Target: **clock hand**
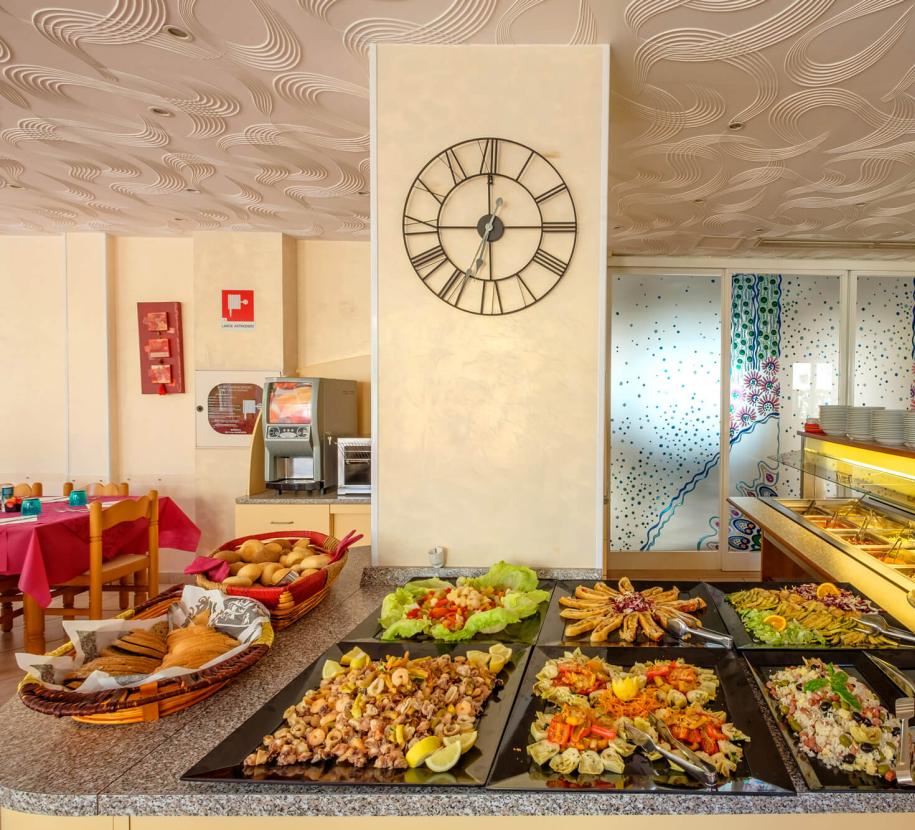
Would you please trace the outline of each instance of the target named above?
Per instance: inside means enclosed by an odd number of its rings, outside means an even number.
[[[491,214],[489,219],[484,228],[484,234],[475,256],[475,260],[471,267],[467,268],[466,276],[476,276],[483,263],[482,255],[494,226],[495,218],[504,203],[502,197],[497,197],[495,204],[495,208]]]

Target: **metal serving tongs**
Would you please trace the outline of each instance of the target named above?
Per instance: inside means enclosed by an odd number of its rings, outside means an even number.
[[[689,755],[695,758],[696,762],[683,757],[660,746],[650,735],[634,726],[631,722],[625,721],[625,727],[629,738],[645,751],[658,753],[683,770],[690,776],[708,787],[714,786],[717,780],[717,773],[685,747],[684,755]],[[683,745],[673,740],[671,735],[671,745],[679,747]],[[667,735],[663,736],[667,741]]]
[[[869,633],[878,633],[890,638],[904,642],[915,644],[915,634],[901,629],[889,626],[885,619],[879,614],[873,613],[860,616],[856,621],[856,627]]]
[[[691,627],[682,619],[678,616],[672,616],[667,619],[665,626],[667,631],[681,640],[692,636],[715,643],[729,649],[733,647],[733,637],[715,632],[702,628],[695,628]]]
[[[897,780],[900,785],[913,786],[912,768],[913,762],[913,741],[910,721],[915,715],[915,685],[897,667],[885,660],[870,653],[866,652],[867,657],[883,671],[906,696],[895,700],[895,715],[901,722],[901,729],[898,742],[895,769]]]

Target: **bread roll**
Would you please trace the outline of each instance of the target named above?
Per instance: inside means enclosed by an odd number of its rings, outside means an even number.
[[[261,556],[264,549],[264,545],[260,540],[252,539],[248,539],[240,546],[239,551],[242,560],[249,563],[258,561],[255,557]]]
[[[283,569],[283,566],[279,563],[270,562],[264,565],[259,578],[260,582],[266,586],[272,585],[272,577],[275,572]]]
[[[272,541],[279,545],[283,548],[284,552],[287,552],[292,549],[293,544],[292,540],[283,538],[285,539],[277,539]]]
[[[229,568],[230,572],[233,576],[238,574],[240,570],[244,567],[246,567],[246,563],[240,561],[235,563],[230,564]]]
[[[241,561],[241,553],[237,550],[225,550],[219,551],[213,554],[213,558],[222,560],[230,564],[230,565]]]
[[[222,584],[225,585],[240,587],[251,587],[253,584],[251,580],[245,577],[238,575],[226,577]]]
[[[307,556],[301,560],[300,564],[306,567],[313,568],[323,568],[332,561],[332,557],[326,554],[314,554],[316,555]]]
[[[301,576],[306,576],[317,572],[319,569],[307,567],[301,563],[293,566],[293,570]]]
[[[271,577],[270,585],[276,586],[285,579],[288,574],[292,572],[290,568],[281,568],[277,570],[272,572]]]
[[[311,541],[306,538],[301,538],[294,544],[293,549],[303,549],[308,550],[311,546]]]
[[[249,563],[239,570],[237,576],[238,576],[248,579],[252,583],[259,579],[264,567],[264,564],[254,563]]]
[[[291,551],[280,558],[280,563],[285,567],[292,567],[302,561],[306,555],[304,551],[299,550],[297,551]]]

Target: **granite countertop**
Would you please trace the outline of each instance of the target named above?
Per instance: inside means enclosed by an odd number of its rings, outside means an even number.
[[[786,761],[800,793],[796,796],[740,796],[494,791],[473,788],[339,787],[299,787],[284,785],[190,784],[177,778],[333,644],[371,613],[394,582],[401,582],[413,572],[391,568],[362,570],[369,562],[369,548],[357,548],[326,600],[299,623],[280,633],[267,656],[219,693],[196,706],[155,723],[116,727],[88,726],[31,712],[16,697],[0,707],[0,728],[5,750],[0,757],[0,806],[18,811],[56,815],[405,815],[565,815],[860,812],[915,812],[915,792],[848,793],[813,793],[806,791],[791,760]],[[578,576],[589,572],[543,571],[542,576]],[[787,758],[787,749],[776,734],[779,751]]]
[[[370,494],[341,495],[337,493],[336,488],[329,488],[322,494],[317,491],[288,492],[278,493],[274,490],[268,490],[249,496],[241,496],[236,498],[236,504],[247,505],[297,505],[328,504],[354,504],[367,505],[371,504]]]

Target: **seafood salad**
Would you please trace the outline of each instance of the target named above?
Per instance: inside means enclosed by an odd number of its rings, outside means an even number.
[[[776,646],[794,646],[805,645],[825,647],[898,647],[898,643],[890,638],[858,629],[856,621],[861,614],[874,612],[874,607],[869,601],[831,583],[809,583],[780,589],[753,588],[733,593],[726,596],[755,642]]]
[[[478,634],[492,634],[503,630],[508,626],[536,614],[541,604],[549,599],[549,593],[537,588],[539,578],[531,568],[499,562],[479,577],[460,577],[455,584],[436,578],[413,581],[387,595],[383,601],[379,622],[383,630],[380,640],[393,640],[425,635],[440,641],[457,641],[471,638]]]
[[[706,609],[706,602],[700,596],[681,600],[678,586],[666,590],[658,585],[638,592],[627,577],[619,579],[618,590],[602,582],[596,583],[593,588],[577,586],[573,597],[562,597],[558,600],[563,607],[560,617],[573,621],[566,624],[565,633],[566,637],[575,637],[590,631],[591,643],[606,642],[612,632],[619,631],[619,639],[625,642],[634,642],[640,629],[649,640],[658,641],[664,636],[663,628],[671,617],[677,617],[693,628],[701,628],[701,621],[690,613]]]
[[[534,693],[551,706],[536,714],[527,751],[533,761],[562,774],[575,773],[598,775],[604,772],[622,773],[628,756],[639,749],[626,739],[625,725],[627,721],[648,734],[667,749],[678,751],[659,736],[651,721],[652,717],[660,719],[669,729],[672,735],[713,766],[721,776],[729,777],[744,755],[740,743],[749,739],[727,717],[726,712],[716,710],[712,704],[717,695],[719,680],[712,669],[693,666],[681,660],[637,663],[627,670],[577,650],[547,662],[537,676]]]
[[[806,659],[803,665],[785,668],[773,673],[766,683],[767,690],[795,735],[799,750],[830,768],[882,777],[889,781],[895,780],[894,766],[901,723],[882,706],[874,693],[861,681],[831,664],[818,659]]]
[[[466,656],[446,655],[412,658],[407,653],[374,661],[357,647],[342,657],[341,662],[326,661],[320,688],[309,690],[299,703],[284,711],[284,724],[274,732],[264,737],[262,744],[243,761],[246,768],[270,764],[282,766],[332,761],[336,764],[394,770],[417,766],[444,749],[452,767],[476,737],[475,725],[497,682],[497,675],[510,655],[472,651]]]

